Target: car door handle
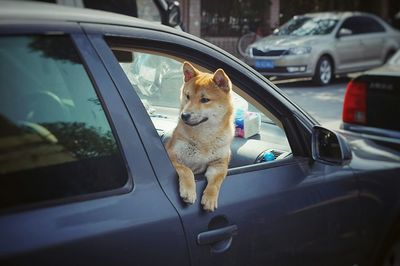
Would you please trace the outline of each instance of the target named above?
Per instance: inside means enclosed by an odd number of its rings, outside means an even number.
[[[204,232],[198,234],[197,239],[197,243],[200,245],[211,245],[221,241],[223,241],[231,238],[232,236],[237,234],[238,229],[237,225],[231,225],[225,227],[211,230]]]

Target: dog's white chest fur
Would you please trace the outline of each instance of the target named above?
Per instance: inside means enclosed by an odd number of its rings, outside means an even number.
[[[209,163],[217,160],[224,157],[229,156],[230,153],[229,136],[228,139],[221,136],[213,139],[208,139],[208,141],[202,142],[191,140],[186,141],[182,140],[177,141],[175,145],[174,150],[177,156],[178,161],[188,167],[192,170],[194,174],[202,173],[206,170]]]

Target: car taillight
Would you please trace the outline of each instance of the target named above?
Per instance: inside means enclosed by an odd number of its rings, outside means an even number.
[[[346,91],[344,100],[342,118],[343,122],[359,124],[366,124],[367,120],[366,114],[367,110],[367,85],[365,82],[355,81],[351,81],[348,85]]]

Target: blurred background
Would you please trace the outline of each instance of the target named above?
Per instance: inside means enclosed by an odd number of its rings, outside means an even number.
[[[351,1],[345,0],[221,0],[217,1],[213,0],[179,0],[181,6],[183,26],[186,31],[192,34],[205,39],[214,44],[239,57],[236,47],[239,37],[249,32],[256,32],[261,35],[268,35],[276,28],[291,19],[294,15],[298,15],[310,12],[335,11],[364,11],[377,15],[396,28],[400,28],[400,1],[396,0],[371,0],[367,1],[355,0]],[[140,0],[144,2],[151,2],[144,0]]]

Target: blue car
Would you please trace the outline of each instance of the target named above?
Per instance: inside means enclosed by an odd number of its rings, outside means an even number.
[[[399,264],[400,226],[400,152],[398,147],[343,131],[339,133],[326,129],[295,104],[278,88],[251,68],[222,50],[200,39],[183,32],[130,17],[101,11],[79,9],[48,4],[17,1],[13,2],[0,1],[0,265],[291,265],[395,265]],[[187,60],[200,70],[212,72],[222,67],[233,83],[235,109],[243,115],[243,135],[234,138],[229,170],[220,192],[218,209],[213,213],[204,212],[199,201],[187,206],[180,198],[176,174],[164,146],[178,120],[180,87],[183,81],[182,64]],[[207,182],[203,174],[196,176],[197,195],[201,195]]]

